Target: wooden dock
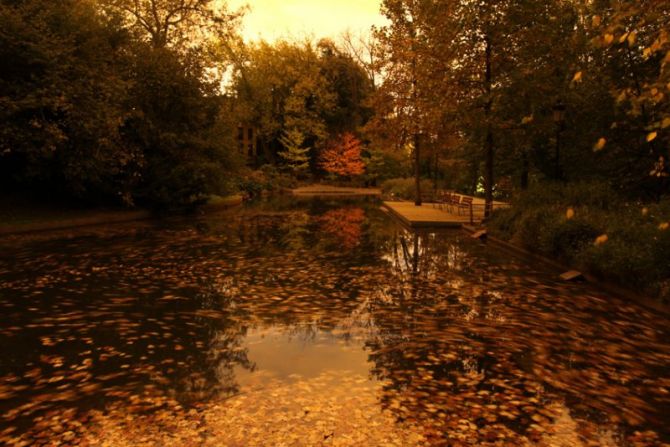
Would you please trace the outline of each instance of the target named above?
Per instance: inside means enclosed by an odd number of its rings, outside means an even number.
[[[365,188],[343,187],[338,187],[327,185],[311,185],[297,188],[290,190],[290,193],[296,196],[350,196],[348,197],[357,196],[381,196],[381,190],[377,188]]]
[[[460,228],[462,225],[471,223],[468,215],[462,214],[460,215],[451,213],[444,209],[440,209],[438,206],[431,203],[426,203],[421,206],[415,206],[413,202],[388,202],[384,201],[383,205],[390,213],[396,217],[408,227],[417,228]]]

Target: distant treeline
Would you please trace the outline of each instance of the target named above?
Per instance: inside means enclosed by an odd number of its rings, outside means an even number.
[[[360,142],[362,160],[352,157],[353,166],[364,162],[365,174],[330,175],[337,180],[364,179],[367,183],[409,175],[418,163],[420,175],[438,181],[441,187],[468,192],[524,189],[533,183],[586,181],[607,183],[624,196],[656,200],[668,192],[670,148],[670,3],[657,0],[587,1],[467,0],[384,0],[381,8],[390,23],[366,36],[347,34],[336,40],[243,43],[239,35],[243,11],[229,11],[223,2],[211,0],[0,0],[0,180],[7,191],[27,190],[89,200],[94,203],[117,202],[159,207],[188,205],[239,188],[239,177],[273,182],[267,167],[249,176],[247,168],[270,164],[299,178],[324,177],[322,154],[347,140]]]
[[[361,65],[337,49],[331,41],[244,45],[238,34],[242,12],[231,12],[212,0],[177,1],[79,0],[0,0],[0,176],[4,191],[29,191],[46,197],[57,196],[96,204],[113,202],[162,208],[195,205],[213,194],[223,194],[235,190],[248,164],[274,163],[290,169],[290,160],[278,155],[286,150],[279,141],[289,133],[300,133],[303,147],[310,149],[309,166],[316,172],[318,150],[334,139],[361,126],[372,112],[363,105],[373,86]],[[252,160],[237,138],[239,125],[252,129],[257,147]]]
[[[159,207],[197,202],[210,191],[225,191],[228,172],[239,164],[230,150],[233,146],[229,118],[222,111],[223,103],[216,83],[208,79],[204,57],[206,43],[185,45],[180,31],[195,32],[199,12],[176,12],[168,27],[150,33],[149,13],[128,9],[134,2],[70,0],[1,0],[0,5],[0,172],[6,188],[84,199],[95,203],[119,201],[128,204],[140,203]]]
[[[377,95],[375,119],[367,127],[377,144],[419,147],[424,175],[436,171],[451,188],[474,191],[483,185],[491,193],[506,177],[517,188],[544,181],[605,181],[626,195],[657,199],[668,190],[670,131],[670,2],[655,0],[555,0],[539,1],[517,0],[384,0],[382,8],[391,24],[376,33],[377,65],[384,78]]]

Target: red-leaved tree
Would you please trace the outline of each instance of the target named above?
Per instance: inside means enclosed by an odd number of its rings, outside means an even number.
[[[361,141],[351,133],[347,132],[338,139],[330,143],[321,154],[319,166],[327,172],[343,176],[350,176],[364,174],[365,166],[361,158]]]

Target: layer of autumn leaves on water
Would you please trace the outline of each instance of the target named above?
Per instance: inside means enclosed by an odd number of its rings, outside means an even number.
[[[253,214],[195,223],[137,224],[54,241],[32,236],[5,241],[2,252],[15,255],[0,259],[0,356],[0,443],[11,445],[165,446],[170,445],[616,445],[656,446],[668,439],[666,410],[670,404],[670,339],[666,317],[603,295],[586,285],[558,283],[550,273],[494,253],[460,233],[411,234],[391,224],[376,210],[350,206],[323,210],[295,209],[276,214]],[[313,333],[323,334],[345,349],[363,350],[368,359],[368,374],[342,370],[285,378],[257,367],[258,358],[252,358],[246,341],[251,330],[274,327],[304,343],[313,343]],[[241,370],[260,378],[251,386],[238,383]]]

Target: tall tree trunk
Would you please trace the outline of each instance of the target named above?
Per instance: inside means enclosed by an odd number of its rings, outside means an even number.
[[[435,198],[437,198],[438,186],[438,175],[439,153],[437,149],[437,148],[435,148],[434,162],[433,169],[433,180],[434,192]]]
[[[412,50],[413,54],[412,59],[412,101],[414,109],[413,112],[413,139],[414,147],[415,169],[415,183],[416,189],[415,194],[415,206],[422,206],[420,178],[421,171],[420,158],[420,136],[418,118],[418,93],[417,89],[418,85],[417,74],[417,61],[416,44],[414,41],[416,34],[415,30],[412,27],[411,31],[412,41]]]
[[[472,195],[476,194],[478,188],[479,178],[480,161],[478,157],[477,159],[472,161],[470,166],[471,172],[471,181],[470,185],[469,192]]]
[[[484,178],[485,198],[485,207],[484,218],[490,217],[493,201],[493,183],[494,143],[491,119],[492,103],[492,81],[491,58],[492,51],[490,37],[486,35],[485,40],[485,85],[486,99],[485,110],[486,130],[485,153],[485,174]]]
[[[420,178],[421,171],[420,158],[420,135],[418,93],[418,81],[417,66],[418,60],[417,49],[417,33],[414,22],[412,21],[409,28],[411,51],[411,92],[413,113],[412,114],[412,125],[414,152],[415,186],[415,206],[422,206]],[[414,17],[415,6],[413,0],[410,4],[413,17]]]
[[[529,182],[529,161],[527,151],[525,148],[522,152],[522,167],[520,185],[522,190],[527,190]]]
[[[421,190],[420,177],[421,168],[420,163],[420,136],[417,130],[414,134],[414,144],[415,166],[415,183],[416,189],[415,206],[422,206]]]

